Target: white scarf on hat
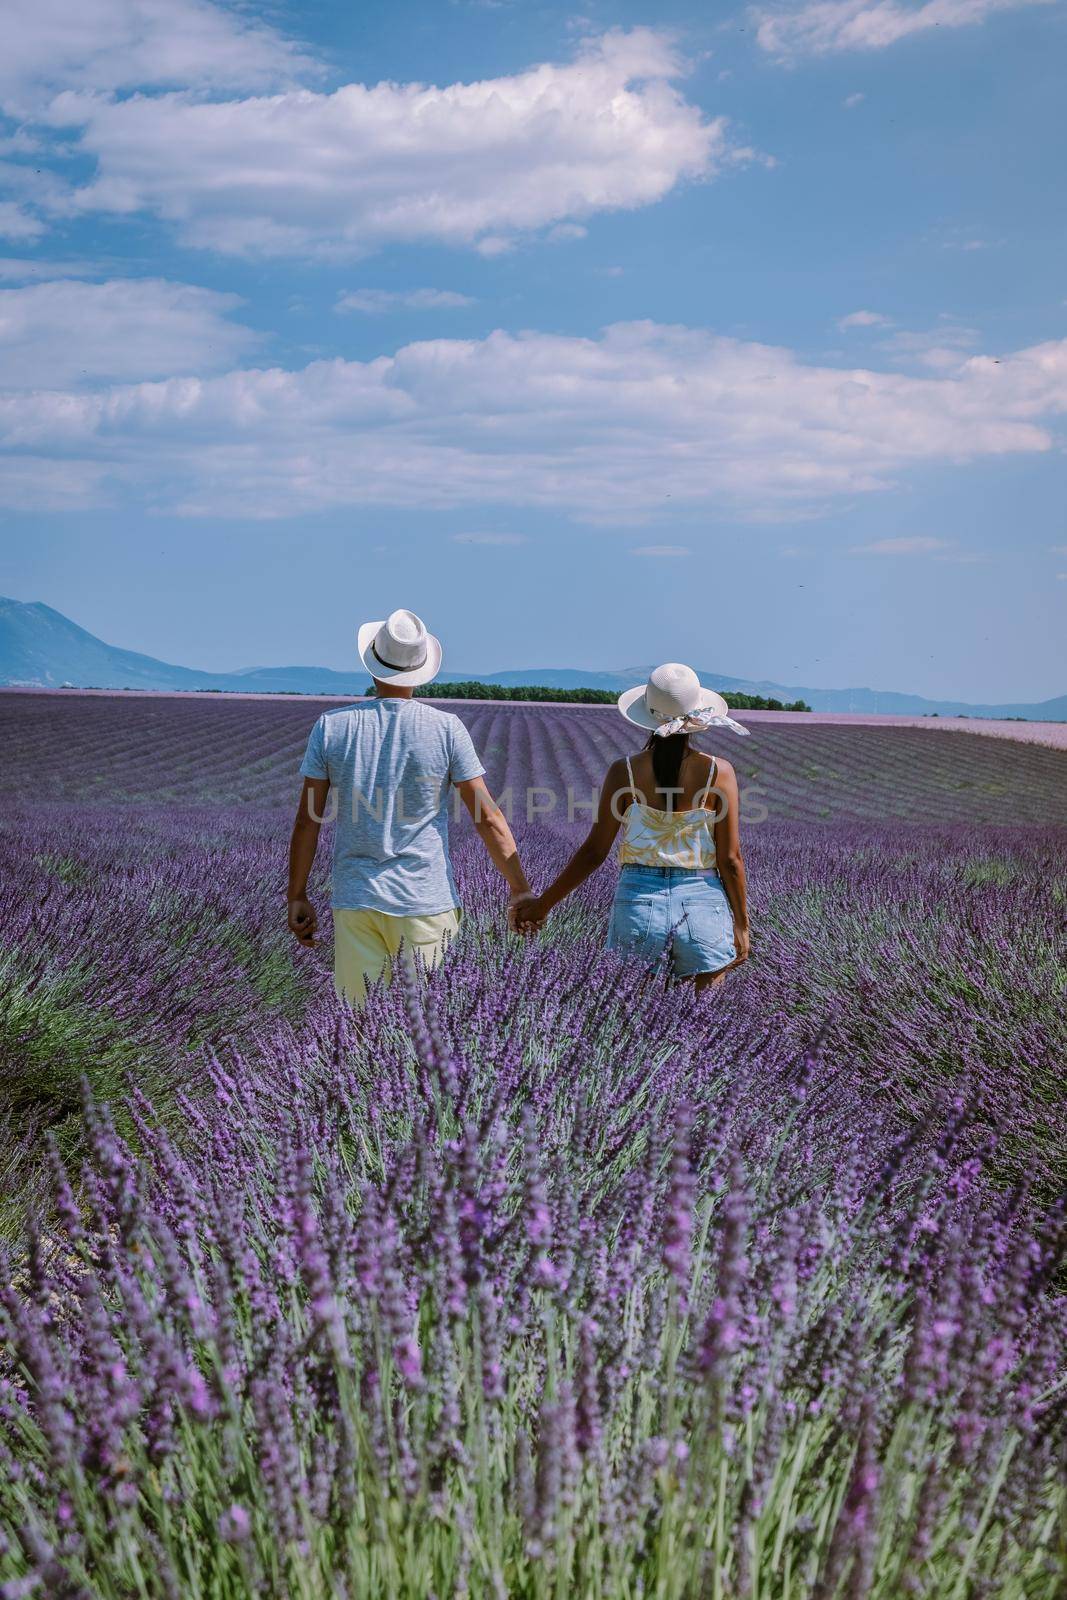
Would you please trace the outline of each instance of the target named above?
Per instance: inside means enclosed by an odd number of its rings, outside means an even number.
[[[715,712],[713,708],[688,712],[658,726],[654,731],[655,736],[664,737],[682,733],[698,733],[713,727],[728,727],[738,735],[748,736],[750,731],[730,717]]]

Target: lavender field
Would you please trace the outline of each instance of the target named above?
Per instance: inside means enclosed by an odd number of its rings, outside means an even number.
[[[5,1112],[0,1134],[0,1596],[70,1597],[600,1597],[605,1600],[1057,1599],[1067,1585],[1067,1297],[1065,1293],[1067,754],[957,731],[764,724],[726,750],[739,771],[754,927],[753,960],[705,1001],[653,985],[602,951],[614,868],[605,868],[528,944],[503,931],[501,890],[465,826],[455,832],[466,932],[445,968],[418,992],[394,987],[355,1019],[333,1000],[329,947],[300,951],[283,928],[285,850],[301,746],[317,708],[306,703],[0,695],[0,1074]],[[496,791],[507,792],[531,879],[544,882],[582,831],[591,789],[629,739],[613,711],[487,705],[463,709]]]

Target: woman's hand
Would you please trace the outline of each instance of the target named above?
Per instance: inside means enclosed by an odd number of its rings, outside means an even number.
[[[513,895],[508,910],[508,926],[511,931],[525,936],[536,932],[544,923],[546,914],[541,908],[539,895],[531,893],[526,893],[519,895]]]
[[[750,947],[750,932],[748,926],[739,929],[735,924],[734,932],[735,954],[734,966],[739,966],[749,959]]]

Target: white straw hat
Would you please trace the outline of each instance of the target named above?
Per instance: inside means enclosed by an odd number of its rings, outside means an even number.
[[[358,632],[358,651],[364,666],[374,679],[400,686],[417,686],[430,682],[441,669],[442,648],[439,640],[428,632],[422,620],[410,610],[398,609],[385,620],[363,623]]]
[[[727,702],[720,694],[702,686],[696,673],[688,666],[678,663],[666,663],[654,669],[647,683],[624,692],[618,699],[618,707],[623,716],[634,725],[663,736],[681,732],[698,732],[714,726],[726,726],[742,736],[750,731],[730,717]]]

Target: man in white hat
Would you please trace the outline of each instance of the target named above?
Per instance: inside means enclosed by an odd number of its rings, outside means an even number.
[[[375,699],[324,713],[312,729],[301,768],[304,784],[291,842],[288,905],[289,928],[302,945],[316,943],[316,913],[307,896],[307,885],[331,789],[337,805],[332,880],[336,988],[355,1006],[363,1005],[370,982],[390,979],[400,950],[428,969],[437,965],[459,928],[460,912],[448,849],[449,788],[457,789],[491,858],[509,887],[513,907],[531,893],[510,828],[484,783],[484,768],[461,719],[413,696],[415,688],[432,680],[441,668],[442,646],[412,611],[396,610],[385,621],[364,623],[357,638],[360,657],[375,683]]]

